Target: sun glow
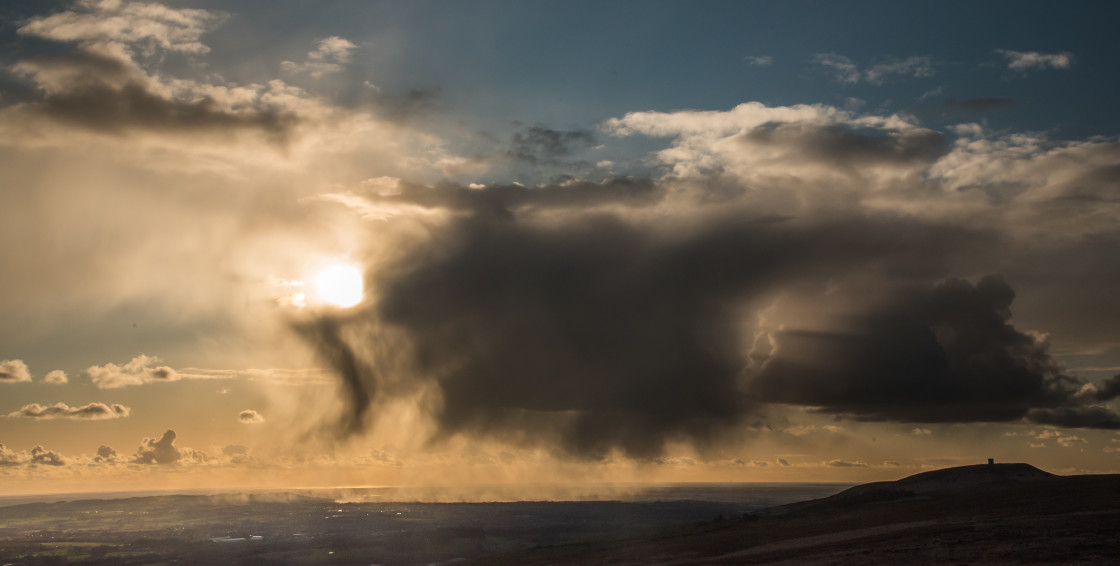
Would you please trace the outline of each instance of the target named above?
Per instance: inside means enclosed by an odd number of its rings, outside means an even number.
[[[314,280],[314,295],[320,301],[339,307],[351,307],[361,302],[363,298],[363,277],[359,269],[353,266],[340,264],[327,267],[317,273]]]

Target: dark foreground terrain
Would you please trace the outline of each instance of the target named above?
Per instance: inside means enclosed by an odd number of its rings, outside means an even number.
[[[750,511],[836,493],[847,486],[820,484],[682,484],[666,486],[644,486],[613,495],[619,500],[498,502],[492,503],[404,503],[413,495],[393,490],[347,490],[345,494],[316,492],[221,495],[170,495],[93,500],[79,496],[70,501],[24,503],[27,498],[8,498],[9,506],[0,502],[0,564],[427,564],[467,559],[530,548],[609,538],[626,538],[674,525],[703,523],[718,517],[739,517]]]
[[[827,498],[786,505],[748,514],[738,519],[664,530],[657,533],[613,541],[544,547],[480,559],[475,564],[667,564],[1087,564],[1120,564],[1120,475],[1054,476],[1025,464],[996,464],[943,469],[895,481],[861,485]]]
[[[181,495],[0,505],[0,564],[430,564],[467,561],[478,565],[661,564],[1120,564],[1120,475],[1054,476],[1025,464],[995,464],[937,470],[894,481],[846,488],[834,485],[697,484],[650,488],[614,501],[470,503],[402,503],[385,501],[375,493],[362,502],[340,503],[326,494]]]

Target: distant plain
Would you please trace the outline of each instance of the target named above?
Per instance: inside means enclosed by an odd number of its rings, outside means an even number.
[[[422,564],[506,553],[532,548],[632,536],[678,525],[723,520],[777,505],[832,495],[848,486],[840,484],[699,484],[603,485],[599,496],[583,496],[579,501],[479,501],[461,489],[354,488],[331,490],[156,494],[65,494],[0,498],[0,562],[19,564],[158,564],[177,560],[188,563],[278,564],[344,564],[349,563]],[[504,487],[506,496],[517,496],[517,489]],[[496,487],[480,488],[477,493],[495,493]]]

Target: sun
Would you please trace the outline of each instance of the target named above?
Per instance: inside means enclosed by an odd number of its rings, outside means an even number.
[[[314,281],[313,291],[316,298],[320,301],[339,307],[353,307],[363,300],[363,279],[361,271],[356,267],[349,265],[338,264],[326,267],[317,272]]]

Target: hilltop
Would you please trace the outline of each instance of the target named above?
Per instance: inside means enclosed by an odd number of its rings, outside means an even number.
[[[855,486],[830,497],[785,505],[762,511],[760,515],[773,516],[811,510],[821,511],[831,507],[844,507],[877,502],[896,501],[925,496],[932,498],[955,498],[962,501],[990,489],[1002,490],[1040,481],[1052,480],[1059,477],[1024,463],[961,466],[924,472],[893,481],[875,482]]]
[[[1120,528],[1120,475],[1056,476],[1026,464],[990,464],[934,470],[893,481],[859,485],[830,497],[771,508],[737,518],[665,530],[630,539],[539,548],[480,560],[477,564],[847,564],[916,564],[939,563],[1001,564],[1112,564],[1120,553],[1120,544],[1114,535]]]

